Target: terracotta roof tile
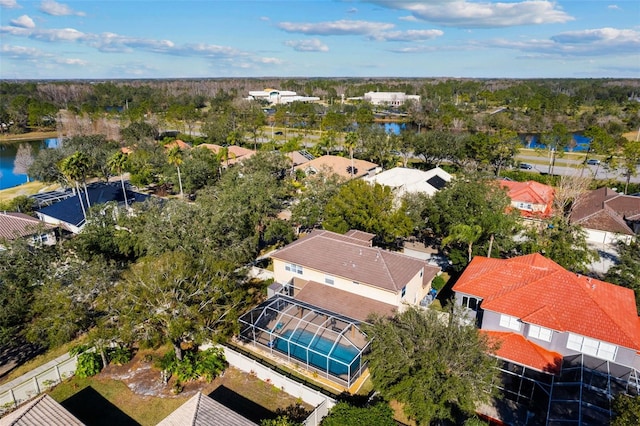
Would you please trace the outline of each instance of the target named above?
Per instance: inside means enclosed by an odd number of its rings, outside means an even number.
[[[534,181],[518,182],[514,181],[500,180],[500,185],[508,190],[508,195],[513,202],[519,202],[535,204],[541,204],[546,206],[543,212],[537,212],[537,215],[547,216],[551,214],[554,197],[554,191],[553,187]],[[524,211],[521,212],[525,215],[535,215],[535,213],[531,213]]]
[[[633,290],[602,281],[569,272],[554,262],[538,254],[533,254],[510,259],[493,259],[477,256],[472,260],[454,286],[453,291],[476,296],[483,299],[482,304],[483,309],[513,316],[535,324],[561,332],[572,332],[640,351],[640,319],[637,315],[637,310]]]
[[[511,332],[501,332],[481,330],[489,339],[490,343],[494,343],[498,344],[498,348],[495,353],[497,357],[508,361],[512,361],[518,364],[525,365],[539,371],[554,373],[559,372],[562,360],[562,355],[556,352],[550,351],[529,341],[523,336],[519,334]]]
[[[316,231],[277,251],[271,257],[293,263],[339,277],[395,292],[400,291],[423,267],[425,275],[434,275],[439,272],[439,268],[429,265],[425,261],[402,254],[388,251],[375,247],[370,247],[367,241],[327,231]]]

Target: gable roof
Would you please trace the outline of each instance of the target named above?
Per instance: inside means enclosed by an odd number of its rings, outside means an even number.
[[[405,193],[424,193],[430,196],[434,194],[445,186],[447,182],[451,181],[452,177],[449,173],[438,167],[425,171],[401,167],[396,167],[364,179],[370,182],[376,183],[393,188],[399,196]]]
[[[40,231],[41,229],[50,230],[54,228],[54,226],[45,223],[31,216],[22,213],[8,212],[0,212],[0,239],[14,240],[14,239],[28,236]]]
[[[286,154],[291,160],[294,167],[303,164],[307,163],[315,158],[312,154],[305,150],[296,151],[290,152]]]
[[[175,147],[177,147],[182,151],[191,149],[191,145],[179,139],[177,139],[173,141],[168,143],[163,147],[167,150],[169,150]]]
[[[292,263],[323,272],[327,274],[380,288],[389,291],[398,292],[414,277],[424,268],[423,280],[433,279],[440,269],[434,266],[429,265],[424,261],[402,254],[388,251],[375,247],[371,247],[368,241],[327,231],[316,231],[288,245],[272,254],[272,258]]]
[[[494,355],[499,358],[519,364],[528,366],[539,371],[546,372],[556,373],[560,370],[562,359],[562,355],[558,353],[544,348],[528,340],[520,334],[512,332],[499,332],[495,331],[481,330],[489,339],[490,344],[497,344],[498,346]]]
[[[482,298],[482,309],[514,316],[524,321],[561,332],[571,332],[640,351],[640,320],[638,316],[633,290],[567,271],[556,263],[537,253],[509,259],[496,259],[476,256],[468,266],[453,287],[454,291]]]
[[[199,392],[161,421],[157,426],[182,426],[186,425],[199,426],[226,426],[230,425],[239,426],[255,426],[256,424],[220,403]]]
[[[607,231],[629,235],[634,235],[633,230],[625,220],[636,220],[640,219],[640,197],[626,195],[620,194],[609,188],[604,187],[589,192],[577,202],[575,207],[572,212],[570,218],[571,222],[578,224],[585,228]]]
[[[45,394],[25,404],[1,419],[0,420],[0,425],[5,426],[39,426],[43,425],[54,426],[82,426],[83,424],[60,404],[47,394]]]
[[[554,191],[553,187],[534,181],[519,182],[507,180],[501,180],[500,185],[507,189],[509,198],[514,202],[521,202],[541,205],[545,205],[546,207],[544,211],[534,213],[522,211],[523,215],[532,215],[530,214],[546,216],[550,215],[554,198]]]
[[[326,169],[344,178],[351,178],[350,168],[352,163],[350,158],[331,155],[324,155],[303,164],[295,166],[295,170],[302,170],[306,173],[318,173]],[[358,178],[367,175],[370,171],[374,171],[378,166],[377,164],[363,160],[357,159],[353,159],[353,164],[356,169],[353,178]]]
[[[73,226],[79,227],[83,224],[85,219],[80,204],[77,194],[76,195],[55,203],[49,206],[40,209],[36,211],[39,215],[43,215]],[[121,183],[117,182],[111,182],[109,183],[99,183],[88,185],[87,189],[91,206],[102,204],[113,201],[124,204],[124,200]],[[128,203],[137,202],[142,202],[151,197],[149,195],[131,191],[126,189]],[[83,203],[86,203],[84,190],[81,195]]]
[[[229,159],[223,161],[224,165],[228,164],[232,165],[249,158],[256,154],[256,151],[235,145],[232,145],[227,147]],[[215,154],[218,155],[220,150],[225,147],[215,144],[210,144],[207,143],[203,144],[197,145],[197,147],[207,148]]]

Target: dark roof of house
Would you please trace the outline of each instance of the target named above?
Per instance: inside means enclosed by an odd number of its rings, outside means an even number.
[[[49,230],[54,228],[54,226],[45,223],[31,216],[22,213],[8,212],[0,212],[0,239],[14,240],[14,239],[28,236],[40,231],[41,230]]]
[[[80,203],[77,195],[58,202],[47,207],[37,210],[37,212],[75,226],[81,226],[84,221],[84,217]],[[122,187],[120,182],[112,182],[110,183],[99,183],[88,185],[87,189],[91,206],[111,202],[124,203]],[[142,202],[151,197],[149,195],[136,192],[127,189],[127,200],[130,204],[134,202]],[[82,189],[81,194],[83,204],[86,209],[86,200],[84,191]]]
[[[271,257],[284,261],[293,263],[345,279],[395,292],[399,291],[424,268],[423,278],[433,279],[440,269],[421,260],[399,253],[393,252],[370,246],[368,241],[328,231],[314,231],[310,234],[296,241],[275,252]]]
[[[585,228],[607,231],[630,235],[634,234],[626,220],[640,220],[640,197],[626,195],[620,194],[609,188],[604,187],[589,192],[579,200],[572,212],[570,219],[572,223],[578,224]]]
[[[3,426],[40,426],[44,425],[51,426],[82,426],[83,424],[60,404],[47,394],[41,396],[25,404],[1,419],[0,424]]]
[[[174,411],[156,426],[182,426],[186,425],[199,426],[255,426],[256,424],[222,404],[199,392]]]
[[[453,287],[453,291],[482,298],[482,309],[508,315],[518,318],[522,321],[551,329],[560,332],[571,332],[640,351],[640,324],[633,290],[568,271],[553,261],[536,253],[508,259],[498,259],[476,256],[466,268]]]

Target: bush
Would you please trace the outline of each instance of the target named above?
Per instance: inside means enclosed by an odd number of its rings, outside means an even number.
[[[186,351],[181,362],[178,360],[174,351],[170,351],[156,362],[156,367],[176,375],[179,381],[184,382],[197,379],[201,377],[210,382],[217,377],[226,369],[227,365],[223,352],[220,348],[211,348],[204,351]]]
[[[93,376],[99,373],[103,367],[100,355],[94,352],[82,352],[78,357],[76,372],[76,376],[80,378],[85,378]]]
[[[432,288],[438,291],[442,289],[446,283],[445,279],[440,275],[439,275],[435,277],[432,282]]]
[[[120,347],[113,348],[109,348],[108,353],[107,351],[109,361],[116,365],[123,365],[131,361],[132,357],[132,351],[126,348]]]

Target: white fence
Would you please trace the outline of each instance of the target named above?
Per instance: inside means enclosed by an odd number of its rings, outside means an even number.
[[[75,374],[77,362],[77,356],[71,356],[67,353],[44,365],[35,369],[28,373],[12,381],[0,386],[0,415],[8,411],[29,400],[59,383],[63,380]]]
[[[336,403],[334,399],[316,390],[314,390],[275,371],[257,361],[237,352],[227,346],[222,346],[226,358],[230,365],[245,372],[256,375],[260,379],[273,385],[281,389],[285,392],[304,401],[305,403],[317,407],[304,422],[304,426],[315,426],[319,425],[322,419]]]

